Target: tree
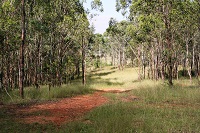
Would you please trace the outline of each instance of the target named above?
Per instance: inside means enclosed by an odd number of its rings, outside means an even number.
[[[6,89],[12,89],[19,88],[21,97],[24,97],[23,94],[24,87],[33,85],[37,87],[41,84],[51,84],[55,86],[59,86],[70,81],[75,77],[79,75],[82,57],[81,52],[81,48],[82,42],[81,38],[83,34],[86,45],[90,34],[89,23],[86,16],[86,12],[83,7],[82,3],[78,0],[55,0],[43,1],[39,0],[29,1],[21,0],[23,1],[0,1],[0,15],[1,13],[0,22],[0,44],[1,42],[0,51],[0,59],[1,63],[0,70],[1,76],[0,81]],[[97,8],[102,4],[100,3],[95,3]],[[79,35],[81,31],[82,35]]]
[[[188,55],[192,55],[190,59],[187,57],[185,62],[187,62],[187,68],[189,68],[189,65],[192,66],[199,63],[194,63],[195,57],[197,57],[197,54],[195,54],[198,50],[195,53],[195,48],[198,41],[194,41],[197,36],[197,30],[198,20],[193,18],[198,18],[198,11],[199,3],[196,1],[160,1],[137,1],[133,0],[131,1],[124,0],[120,1],[117,1],[117,9],[118,11],[122,10],[124,13],[129,8],[129,20],[131,24],[129,25],[128,32],[129,38],[130,36],[129,43],[134,42],[138,48],[138,53],[137,57],[139,62],[137,63],[143,62],[145,67],[145,64],[149,65],[148,76],[150,71],[153,79],[157,79],[162,77],[162,79],[167,78],[170,85],[174,85],[172,81],[174,77],[174,75],[178,75],[178,67],[179,63],[178,60],[178,56],[183,54],[176,50],[177,48],[184,49],[184,45],[180,45],[179,43],[183,44],[184,40],[180,42],[180,38],[183,38],[189,40],[186,44],[191,43],[192,51],[186,49]],[[192,68],[187,70],[190,76]],[[190,34],[184,34],[180,31],[183,31]],[[146,55],[142,53],[145,51]],[[185,24],[188,26],[183,26]],[[198,60],[198,58],[195,59]],[[198,67],[195,68],[198,69]]]
[[[20,48],[20,58],[19,73],[19,83],[20,95],[23,99],[24,97],[24,59],[25,43],[26,34],[25,29],[25,0],[22,0],[21,3],[21,13],[22,11],[21,15],[22,19],[21,17],[21,23],[22,31],[21,38],[22,40]]]

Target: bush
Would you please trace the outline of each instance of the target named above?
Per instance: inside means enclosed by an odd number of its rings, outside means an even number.
[[[188,71],[184,69],[183,70],[179,70],[178,72],[178,76],[181,77],[189,77]],[[196,73],[195,70],[191,70],[191,73],[192,77],[195,77]]]

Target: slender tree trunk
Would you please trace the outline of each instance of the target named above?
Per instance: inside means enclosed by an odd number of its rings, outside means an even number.
[[[179,73],[178,75],[179,68],[177,67],[179,67],[179,63],[177,59],[176,62],[176,77],[178,81],[179,77]],[[176,58],[178,58],[177,53],[176,54]]]
[[[199,63],[198,65],[199,60],[198,62],[198,56],[196,54],[195,58],[196,66],[196,75],[198,78],[198,73],[199,69],[198,71],[199,68],[198,67]]]
[[[114,66],[114,49],[112,49],[112,54],[111,59],[112,57],[112,63],[111,61],[112,64],[110,65]]]
[[[190,83],[192,81],[191,68],[189,65],[190,64],[189,61],[189,48],[188,43],[190,42],[186,41],[186,67],[188,67],[187,72],[188,70],[188,74],[190,78]]]
[[[98,53],[99,56],[98,61],[99,67],[101,70],[101,53],[100,46],[100,42],[99,44],[99,48]]]
[[[161,62],[160,60],[161,64],[160,63],[161,71],[161,76],[162,80],[165,80],[165,71],[164,66],[165,64],[164,59],[161,59],[162,58],[164,58],[162,53],[163,51],[163,45],[162,38],[159,38],[160,50],[160,55]],[[161,36],[161,35],[160,34],[160,36]]]
[[[125,60],[125,53],[124,49],[126,48],[122,47],[122,57],[121,62],[122,66],[121,64],[122,68],[122,70],[124,70]]]
[[[151,66],[150,64],[151,70],[151,79],[154,80],[155,78],[155,70],[154,63],[155,65],[154,60],[154,48],[152,46],[151,51]]]
[[[173,77],[173,70],[172,55],[172,42],[171,27],[171,23],[170,19],[169,12],[171,5],[172,4],[168,4],[164,9],[164,15],[165,13],[164,17],[164,21],[166,30],[166,40],[168,55],[168,67],[167,65],[168,71],[168,79],[169,85],[173,85],[173,81],[172,83]]]
[[[144,50],[144,46],[142,44],[142,51],[141,55],[142,65],[142,73],[143,77],[141,78],[145,79],[145,73],[146,75],[145,70],[145,57]]]
[[[76,74],[79,79],[80,76],[80,70],[79,59],[76,63]]]
[[[173,85],[173,81],[172,83],[173,77],[173,71],[172,58],[171,51],[170,54],[168,58],[168,77],[169,85]]]
[[[118,67],[120,71],[121,69],[121,50],[119,46],[118,55]]]
[[[19,76],[19,86],[20,94],[21,98],[24,98],[24,57],[25,41],[25,33],[26,35],[25,30],[25,0],[22,0],[21,3],[21,9],[22,15],[21,13],[22,20],[21,25],[22,23],[22,31],[21,36],[22,42],[20,48],[20,61]]]
[[[0,73],[0,93],[3,88],[3,74],[1,70]]]
[[[82,35],[82,84],[85,85],[86,83],[86,79],[85,68],[86,70],[85,61],[85,46],[84,42],[85,44],[84,38]]]
[[[144,68],[142,69],[144,69],[143,74],[143,79],[147,78],[146,77],[146,64],[143,65]]]
[[[195,44],[193,44],[192,51],[192,68],[190,69],[194,70],[195,68]]]
[[[141,47],[139,45],[138,50],[138,79],[139,81],[142,80],[142,76],[141,71],[142,73],[142,68],[141,61],[142,63],[141,58]]]

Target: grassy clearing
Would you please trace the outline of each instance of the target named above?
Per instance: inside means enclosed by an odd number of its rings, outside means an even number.
[[[168,84],[162,81],[157,81],[145,80],[137,83],[137,74],[130,74],[136,70],[129,68],[124,71],[124,73],[120,71],[115,71],[112,69],[105,69],[99,72],[94,72],[94,76],[91,83],[93,87],[97,89],[102,88],[109,89],[124,89],[124,87],[134,89],[130,92],[126,93],[115,94],[111,93],[104,94],[111,100],[109,104],[103,106],[95,109],[82,118],[82,120],[70,123],[64,126],[62,132],[81,132],[108,133],[113,132],[118,133],[131,132],[158,133],[185,132],[190,133],[195,132],[200,132],[200,126],[199,128],[200,118],[200,87],[196,81],[190,83],[189,79],[182,79],[174,82],[174,86],[172,87],[168,86]],[[137,96],[139,99],[134,100],[127,102],[122,101],[122,99],[131,97],[132,96]],[[111,85],[101,81],[115,82]],[[114,83],[121,83],[121,85],[115,84]],[[98,81],[96,85],[94,81]]]
[[[200,87],[194,84],[189,86],[181,86],[177,83],[175,83],[175,87],[171,88],[158,82],[159,83],[149,83],[149,81],[144,81],[141,85],[139,89],[135,89],[128,93],[116,94],[107,94],[105,95],[111,99],[111,102],[109,104],[105,105],[94,110],[84,117],[82,121],[74,122],[68,124],[65,130],[67,132],[85,132],[106,133],[115,132],[119,133],[128,132],[149,132],[156,133],[181,132],[185,132],[190,133],[195,132],[200,132],[200,126],[199,128],[200,118]],[[137,95],[140,99],[135,101],[135,100],[128,102],[123,102],[120,98],[125,98],[132,95]],[[85,123],[85,120],[89,121],[89,123]]]
[[[199,125],[200,119],[198,118],[200,114],[200,110],[190,109],[182,109],[178,108],[170,109],[162,108],[158,108],[142,106],[138,104],[134,105],[130,103],[118,103],[104,106],[94,110],[87,115],[84,119],[90,120],[90,123],[78,122],[74,122],[67,125],[65,131],[70,132],[91,132],[108,133],[113,132],[117,133],[132,132],[145,132],[143,133],[150,132],[154,133],[156,132],[160,133],[160,132],[164,133],[171,132],[199,132],[200,130]]]
[[[87,86],[85,86],[81,85],[81,79],[77,79],[71,82],[72,83],[67,85],[63,85],[60,87],[52,87],[50,93],[48,90],[48,86],[41,86],[39,90],[38,90],[33,87],[27,87],[24,92],[26,97],[22,100],[19,95],[19,90],[10,91],[9,94],[11,95],[12,99],[5,93],[4,94],[0,93],[0,102],[7,103],[26,103],[32,101],[39,101],[52,100],[58,98],[62,98],[69,97],[82,94],[86,94],[91,92],[95,89],[101,89],[99,90],[108,89],[120,89],[124,90],[137,88],[137,85],[141,83],[137,81],[137,73],[136,69],[130,68],[125,69],[124,71],[120,71],[116,68],[108,66],[108,67],[93,71],[88,71],[86,80],[87,84]]]
[[[88,82],[87,82],[92,88],[100,90],[112,89],[116,89],[127,90],[136,88],[137,84],[139,84],[137,80],[138,79],[137,70],[132,68],[126,68],[125,70],[121,71],[118,70],[118,68],[108,66],[99,70],[91,71],[89,76],[88,77]]]
[[[175,86],[171,87],[166,84],[162,83],[162,81],[152,84],[148,81],[144,81],[141,85],[140,87],[139,85],[137,90],[134,90],[131,92],[135,94],[133,95],[136,95],[140,97],[147,103],[165,103],[184,104],[191,104],[200,103],[200,96],[199,98],[200,92],[200,85],[199,87],[197,83],[191,83],[186,80],[182,80],[178,81],[175,81],[174,85]],[[183,84],[180,84],[181,83]]]
[[[5,127],[1,132],[65,132],[76,133],[80,132],[91,133],[122,133],[126,132],[157,133],[178,133],[183,132],[192,133],[196,133],[200,132],[200,87],[195,79],[192,83],[187,79],[182,79],[174,82],[174,86],[172,87],[168,86],[166,82],[146,80],[139,82],[137,80],[137,74],[135,69],[128,68],[123,71],[119,71],[114,68],[108,67],[98,71],[94,71],[88,76],[87,81],[88,85],[85,89],[87,90],[82,90],[83,86],[77,86],[80,80],[73,81],[71,85],[61,87],[52,89],[50,95],[50,99],[72,96],[76,94],[82,94],[91,92],[90,88],[101,89],[133,89],[131,92],[117,94],[107,93],[104,95],[110,99],[109,103],[93,110],[78,120],[61,126],[59,128],[51,124],[46,125],[34,124],[22,124],[12,120],[12,116],[9,116],[9,111],[5,109],[1,108],[0,117],[0,127]],[[48,88],[44,86],[40,90],[40,94],[32,88],[28,88],[26,93],[27,99],[40,99],[46,97],[45,99],[49,99]],[[137,95],[138,99],[133,99],[125,103],[122,99],[132,97]]]

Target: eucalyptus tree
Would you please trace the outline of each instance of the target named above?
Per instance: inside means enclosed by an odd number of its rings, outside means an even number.
[[[6,89],[10,88],[15,87],[17,83],[15,85],[15,79],[18,77],[13,73],[18,73],[18,60],[19,54],[18,50],[20,42],[20,30],[20,14],[17,13],[20,11],[20,7],[19,7],[17,2],[7,1],[1,1],[0,4],[0,27],[1,37],[0,41],[1,45],[0,47],[1,63],[0,74],[1,72],[1,81],[2,85],[0,85]]]
[[[1,46],[0,47],[0,59],[1,63],[0,70],[0,88],[4,87],[5,88],[20,88],[20,93],[23,98],[23,90],[24,86],[36,85],[37,88],[41,84],[47,84],[60,85],[67,82],[68,79],[75,75],[75,70],[78,76],[80,74],[80,68],[82,57],[81,52],[83,51],[82,47],[82,39],[84,39],[84,43],[85,45],[90,41],[88,41],[91,34],[89,27],[89,23],[86,16],[87,16],[82,4],[79,0],[43,0],[45,1],[37,0],[24,0],[20,1],[14,0],[9,0],[0,2],[0,39]],[[95,0],[92,4],[95,9],[102,10],[102,2]],[[87,50],[87,47],[83,48]]]
[[[145,1],[125,0],[117,1],[117,10],[121,9],[125,11],[125,10],[129,9],[129,19],[133,25],[133,29],[131,34],[134,39],[136,43],[140,44],[138,49],[143,49],[145,46],[147,50],[153,51],[148,55],[152,55],[148,57],[149,68],[154,68],[157,70],[151,70],[152,72],[153,78],[157,79],[161,76],[162,78],[167,77],[170,85],[173,84],[172,80],[174,76],[174,66],[178,67],[177,59],[177,55],[176,48],[180,48],[178,44],[180,41],[178,42],[179,38],[186,38],[182,36],[177,37],[177,32],[179,32],[178,27],[187,21],[189,22],[186,27],[182,28],[180,30],[187,31],[185,28],[188,27],[193,28],[190,30],[190,34],[194,39],[196,34],[194,31],[199,31],[194,28],[198,21],[191,18],[199,18],[197,14],[198,10],[197,1],[170,1],[172,0],[166,1]],[[184,19],[179,19],[180,16]],[[191,23],[196,23],[192,26]],[[190,13],[195,12],[193,15]],[[167,71],[165,70],[167,66]]]
[[[163,45],[167,46],[165,48],[167,59],[168,77],[169,84],[172,85],[172,75],[173,65],[172,60],[173,56],[172,52],[173,48],[172,42],[171,23],[171,18],[170,13],[172,9],[172,3],[169,1],[161,1],[157,2],[151,1],[139,1],[141,2],[132,1],[132,3],[131,7],[132,11],[135,15],[138,14],[139,14],[140,18],[142,17],[142,23],[145,24],[146,27],[144,28],[147,28],[145,32],[151,32],[151,29],[155,27],[149,27],[155,25],[151,24],[152,21],[147,18],[151,18],[152,15],[157,17],[159,20],[159,17],[162,24],[163,22],[164,26],[164,30],[163,34],[164,34],[162,39],[164,39],[165,44]],[[143,33],[142,35],[144,35]],[[153,41],[152,39],[151,41]],[[153,22],[154,24],[154,21]]]
[[[126,63],[126,50],[128,46],[130,46],[128,41],[129,39],[129,37],[127,35],[126,30],[129,24],[129,22],[124,21],[118,22],[120,23],[116,22],[112,17],[109,23],[109,29],[108,27],[107,31],[110,36],[108,37],[113,38],[113,39],[116,45],[116,47],[111,46],[113,47],[111,48],[116,48],[117,54],[116,54],[118,58],[118,66],[120,70],[123,70],[124,66]],[[113,57],[115,57],[114,55]]]
[[[183,53],[182,57],[183,55],[182,62],[184,71],[187,70],[187,71],[191,81],[192,79],[192,71],[198,77],[198,66],[199,59],[198,61],[199,51],[200,53],[198,45],[199,43],[199,34],[198,25],[199,13],[198,13],[200,6],[199,6],[197,1],[187,1],[183,2],[180,2],[179,7],[177,8],[181,9],[174,12],[177,15],[172,19],[177,23],[176,25],[176,29],[174,29],[174,33],[177,37],[178,38],[176,41],[177,43],[177,41],[181,42],[179,45]]]
[[[25,66],[24,61],[25,56],[24,58],[25,44],[26,34],[25,23],[25,19],[26,15],[25,10],[25,0],[22,0],[21,3],[21,27],[22,31],[21,36],[22,42],[20,48],[20,56],[19,71],[19,83],[20,95],[23,99],[24,97],[24,64]]]
[[[91,41],[89,46],[90,54],[92,58],[92,60],[96,60],[94,62],[96,63],[92,64],[97,68],[101,68],[102,61],[102,57],[105,57],[106,59],[106,48],[104,36],[101,34],[97,34],[99,33],[95,34],[92,36],[91,37]]]

